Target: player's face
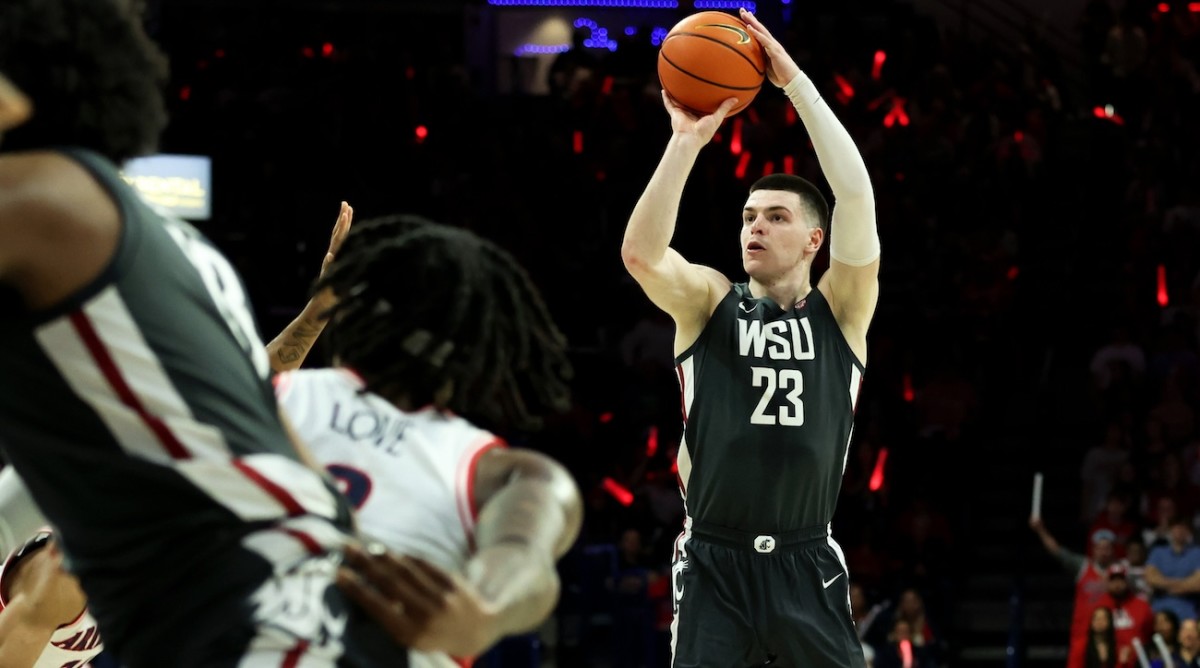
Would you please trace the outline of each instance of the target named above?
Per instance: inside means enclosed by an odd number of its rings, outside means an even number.
[[[750,276],[758,280],[768,280],[785,274],[818,250],[823,234],[819,227],[811,228],[802,210],[799,195],[788,191],[770,190],[758,190],[750,194],[742,212],[742,224],[740,238],[744,271]]]

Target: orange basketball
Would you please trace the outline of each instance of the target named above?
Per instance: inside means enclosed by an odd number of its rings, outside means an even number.
[[[765,55],[762,47],[740,18],[721,11],[702,11],[684,18],[671,29],[661,43],[657,68],[661,85],[676,102],[700,115],[712,114],[727,98],[736,97],[739,101],[729,113],[730,117],[743,110],[757,95],[765,79]]]

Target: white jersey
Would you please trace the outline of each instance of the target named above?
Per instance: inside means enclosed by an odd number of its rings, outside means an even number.
[[[75,621],[59,627],[52,635],[50,642],[31,668],[74,668],[86,666],[88,662],[102,652],[103,645],[96,621],[89,612],[85,609]],[[4,576],[16,562],[18,556],[27,557],[31,552],[14,551],[0,567],[0,615],[4,615],[4,610],[8,602],[8,583]]]
[[[474,548],[473,535],[478,506],[474,497],[475,468],[480,457],[489,449],[506,445],[501,438],[459,417],[431,407],[407,413],[377,395],[362,392],[364,382],[350,370],[336,368],[291,371],[276,376],[276,393],[290,423],[316,460],[327,469],[355,508],[360,532],[397,552],[417,556],[449,571],[461,573]],[[444,657],[411,652],[411,667],[468,665]]]

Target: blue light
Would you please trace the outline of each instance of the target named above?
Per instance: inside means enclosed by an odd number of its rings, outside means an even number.
[[[611,51],[615,51],[617,47],[617,42],[608,38],[607,28],[601,27],[595,20],[584,17],[580,17],[573,22],[574,28],[587,28],[591,31],[588,38],[584,40],[583,46],[587,48],[607,49]]]
[[[678,8],[679,4],[677,0],[488,0],[488,5],[499,6],[523,6],[527,7],[544,6],[608,7],[642,8],[657,9],[673,9]]]
[[[744,8],[752,12],[756,11],[756,3],[748,0],[694,0],[694,7],[697,9],[731,9]]]
[[[637,32],[637,28],[633,26],[627,26],[624,30],[624,34],[627,36],[634,36]]]
[[[667,35],[669,33],[669,29],[662,27],[655,27],[651,34],[651,43],[655,46],[660,46],[662,41]]]
[[[515,56],[564,53],[571,49],[571,44],[565,44],[543,45],[537,44],[523,44],[514,51]]]

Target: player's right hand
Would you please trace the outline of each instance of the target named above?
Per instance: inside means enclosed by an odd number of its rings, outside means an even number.
[[[337,582],[340,589],[363,608],[398,644],[421,651],[441,651],[457,657],[473,657],[483,652],[499,639],[498,621],[494,607],[486,604],[473,587],[460,578],[416,557],[397,555],[383,549],[364,549],[349,544],[344,550],[345,564],[339,571]]]
[[[707,144],[712,138],[730,111],[739,102],[735,96],[724,101],[716,111],[706,116],[698,117],[677,103],[664,89],[662,93],[663,103],[671,118],[673,132],[678,136],[686,136],[693,137],[699,141],[701,145]]]

